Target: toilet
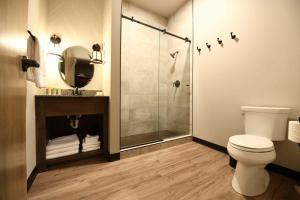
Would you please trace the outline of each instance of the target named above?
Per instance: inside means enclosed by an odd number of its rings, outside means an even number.
[[[232,181],[232,186],[235,191],[246,196],[256,196],[264,193],[267,189],[270,180],[268,172],[265,170],[265,166],[275,160],[276,156],[274,145],[272,141],[281,141],[285,140],[287,127],[288,117],[290,110],[289,108],[261,107],[242,106],[241,108],[244,116],[245,130],[245,134],[237,135],[230,137],[228,142],[227,149],[230,156],[238,161]]]

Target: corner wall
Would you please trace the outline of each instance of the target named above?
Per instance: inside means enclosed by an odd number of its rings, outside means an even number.
[[[120,153],[120,103],[120,85],[121,80],[120,71],[121,70],[120,66],[121,36],[121,8],[122,0],[104,0],[104,11],[103,34],[103,39],[105,50],[105,61],[103,74],[104,80],[103,78],[104,95],[110,96],[109,115],[109,150],[110,154]]]
[[[194,97],[193,101],[194,115],[194,136],[226,147],[229,137],[238,134],[244,134],[243,118],[240,105],[288,107],[294,109],[290,115],[291,119],[296,119],[300,114],[300,95],[299,91],[300,81],[300,66],[299,62],[300,54],[300,28],[299,24],[300,14],[300,0],[267,0],[263,1],[257,0],[194,0],[195,46],[199,46],[203,49],[200,56],[194,49]],[[300,171],[300,149],[297,144],[287,140],[283,142],[275,142],[275,146],[277,155],[276,164],[295,170]],[[231,30],[236,33],[240,41],[236,42],[230,38]],[[224,45],[223,49],[217,42],[217,37],[223,39]],[[206,41],[212,44],[212,51],[208,51],[205,45]]]

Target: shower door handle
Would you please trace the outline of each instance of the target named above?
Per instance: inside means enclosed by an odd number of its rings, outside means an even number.
[[[179,88],[181,83],[180,82],[179,80],[175,80],[177,81],[173,82],[173,87]]]

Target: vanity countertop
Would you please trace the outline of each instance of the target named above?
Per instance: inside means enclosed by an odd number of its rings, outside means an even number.
[[[36,98],[109,98],[109,96],[90,96],[86,95],[88,96],[80,95],[35,95]]]

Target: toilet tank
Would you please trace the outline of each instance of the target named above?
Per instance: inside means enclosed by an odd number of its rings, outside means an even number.
[[[291,109],[289,108],[264,107],[260,107],[242,106],[241,108],[244,115],[245,129],[245,134],[248,134],[260,136],[268,138],[273,141],[281,141],[286,139],[287,132],[288,115]]]

